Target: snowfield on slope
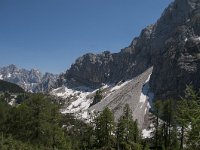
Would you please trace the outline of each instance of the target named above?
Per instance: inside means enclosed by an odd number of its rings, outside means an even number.
[[[3,80],[3,75],[0,75],[0,80]]]
[[[87,117],[84,112],[89,107],[92,102],[91,96],[89,95],[93,95],[96,91],[97,90],[91,90],[90,88],[84,87],[80,87],[73,89],[68,88],[64,86],[53,90],[51,93],[52,95],[60,97],[66,100],[64,105],[62,109],[61,108],[61,113],[65,114],[66,113],[72,113],[76,116],[82,118],[83,118]]]
[[[140,128],[143,128],[144,120],[146,114],[147,116],[151,104],[148,100],[152,101],[153,97],[153,93],[149,93],[149,82],[150,76],[152,72],[152,67],[140,75],[130,80],[116,84],[105,85],[101,88],[103,92],[103,99],[98,103],[92,106],[90,106],[93,100],[95,94],[98,89],[92,90],[86,87],[82,88],[70,89],[64,86],[56,89],[51,92],[51,94],[65,99],[65,103],[62,109],[61,108],[61,113],[65,114],[66,113],[70,113],[74,114],[77,118],[87,120],[91,118],[90,114],[94,112],[100,112],[106,107],[110,108],[113,113],[115,117],[116,122],[122,114],[125,104],[129,104],[129,105],[133,112],[133,118],[137,120]]]
[[[90,88],[84,87],[79,87],[74,89],[70,89],[66,87],[63,86],[63,87],[55,89],[51,92],[52,95],[60,97],[66,99],[67,103],[70,102],[70,104],[69,105],[65,105],[61,110],[61,113],[65,114],[66,113],[71,113],[75,115],[77,117],[81,119],[89,119],[90,116],[89,115],[88,109],[93,101],[94,96],[97,90],[99,90],[100,89],[92,90]],[[100,88],[102,90],[106,89],[106,93],[105,98],[111,94],[112,93],[124,86],[130,82],[130,80],[125,82],[120,82],[116,85],[112,84],[108,85],[108,84],[105,85]],[[73,98],[74,100],[74,101],[72,100]],[[68,107],[65,107],[66,106]]]

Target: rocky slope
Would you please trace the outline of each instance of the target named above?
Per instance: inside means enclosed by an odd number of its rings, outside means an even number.
[[[117,83],[113,84],[104,84],[101,88],[93,90],[87,87],[80,86],[75,88],[62,87],[55,89],[50,93],[53,95],[58,96],[63,98],[63,106],[61,110],[62,113],[73,113],[77,117],[81,119],[86,119],[86,121],[90,120],[94,112],[98,112],[102,111],[105,107],[109,107],[115,115],[115,120],[118,120],[123,111],[123,107],[128,103],[133,111],[133,115],[134,119],[137,119],[139,124],[140,128],[143,128],[145,115],[148,115],[148,111],[151,103],[148,101],[152,101],[154,96],[151,92],[149,86],[149,82],[150,76],[152,72],[152,68],[149,68],[139,75],[132,79],[125,81],[121,81]],[[100,89],[102,92],[102,99],[97,103],[91,106],[95,96],[96,91]]]
[[[89,112],[92,112],[94,110],[98,112],[103,110],[105,107],[109,107],[111,109],[115,116],[115,120],[117,121],[123,112],[123,109],[126,104],[129,104],[130,107],[133,112],[133,118],[137,120],[140,127],[142,128],[144,121],[145,115],[148,115],[149,108],[151,107],[150,102],[153,98],[155,96],[151,92],[149,88],[149,80],[152,72],[152,68],[151,68],[149,69],[148,69],[138,76],[130,80],[129,80],[124,84],[118,88],[112,89],[114,88],[111,88],[111,92],[107,91],[107,93],[105,97],[100,102],[93,106],[88,109]]]
[[[25,90],[29,92],[46,92],[51,89],[54,85],[57,79],[57,76],[50,73],[45,73],[43,76],[42,74],[39,70],[33,69],[29,70],[16,68],[18,67],[14,65],[10,65],[5,67],[0,68],[0,79],[3,80],[13,83],[17,84]]]

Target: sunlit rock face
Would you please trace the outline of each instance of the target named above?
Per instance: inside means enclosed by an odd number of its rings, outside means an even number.
[[[100,54],[95,54],[89,53],[82,56],[77,59],[74,64],[72,64],[70,69],[66,71],[65,75],[60,76],[60,81],[64,78],[65,83],[69,86],[74,86],[87,85],[93,88],[100,87],[104,83],[114,83],[119,81],[124,80],[130,79],[140,74],[150,67],[152,66],[151,62],[150,47],[148,46],[153,26],[149,26],[142,31],[141,35],[133,40],[129,47],[123,49],[118,53],[110,53],[108,50]]]

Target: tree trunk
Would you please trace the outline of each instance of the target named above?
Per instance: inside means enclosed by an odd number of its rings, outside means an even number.
[[[181,130],[181,134],[180,145],[180,149],[183,149],[184,136],[184,127],[182,125]]]

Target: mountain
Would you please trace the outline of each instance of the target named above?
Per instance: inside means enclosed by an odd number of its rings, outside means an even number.
[[[108,106],[115,114],[115,118],[118,118],[125,104],[129,103],[134,113],[133,117],[139,120],[140,127],[144,126],[145,115],[151,104],[148,100],[157,99],[164,99],[173,98],[178,99],[183,96],[186,85],[192,85],[196,90],[200,88],[200,12],[200,0],[174,0],[164,11],[160,18],[156,23],[145,28],[138,37],[134,38],[130,45],[122,50],[118,53],[110,53],[108,50],[100,54],[95,54],[89,53],[79,57],[64,74],[61,74],[57,82],[58,88],[52,91],[52,94],[62,97],[66,100],[62,113],[72,113],[86,119],[89,112],[90,113],[95,110],[99,111]],[[94,99],[94,92],[99,89],[103,89],[103,99],[98,103],[90,107],[90,105]],[[120,82],[128,83],[123,86],[117,87]],[[86,89],[90,89],[88,94],[88,90],[83,90]],[[78,87],[86,87],[83,89]],[[116,91],[112,91],[113,87]]]
[[[134,39],[131,43],[129,47],[123,49],[118,53],[110,53],[109,51],[105,51],[100,54],[93,54],[89,53],[79,57],[71,67],[65,74],[61,74],[58,80],[58,88],[53,90],[51,93],[53,95],[58,96],[63,98],[63,107],[61,110],[62,113],[72,113],[79,118],[89,120],[94,111],[101,112],[105,107],[109,107],[114,113],[116,122],[123,111],[123,107],[128,103],[133,112],[133,117],[138,120],[139,126],[141,128],[146,128],[146,124],[145,118],[147,118],[149,114],[148,111],[151,107],[151,103],[147,101],[152,100],[154,96],[149,87],[149,83],[150,77],[152,73],[152,65],[151,51],[149,46],[153,25],[146,27],[141,33],[140,36]],[[94,105],[92,105],[94,100],[95,94],[97,90],[102,90],[103,97],[102,100]]]
[[[118,53],[111,53],[107,50],[101,54],[95,54],[89,53],[79,57],[76,61],[66,73],[60,76],[59,85],[65,84],[65,85],[74,87],[82,85],[86,85],[92,88],[98,88],[104,83],[114,83],[123,80],[131,79],[144,72],[144,71],[152,66],[154,67],[150,81],[150,85],[155,94],[155,98],[161,98],[178,97],[184,94],[185,85],[192,84],[196,89],[200,88],[200,80],[198,80],[200,73],[199,65],[200,57],[200,49],[199,45],[200,41],[200,0],[176,0],[167,7],[161,16],[161,17],[155,24],[151,25],[144,29],[142,31],[139,37],[133,39],[133,40],[129,46],[123,49]]]
[[[28,70],[24,69],[20,69],[16,66],[12,64],[8,66],[0,68],[0,79],[3,80],[13,83],[17,84],[25,90],[31,92],[46,92],[52,88],[57,79],[57,75],[56,75],[49,73],[45,73],[44,75],[38,70],[34,69]]]

